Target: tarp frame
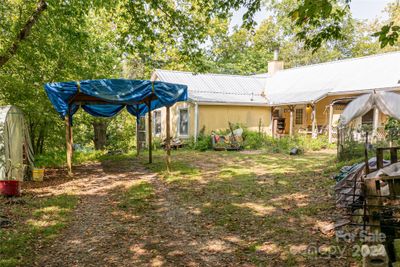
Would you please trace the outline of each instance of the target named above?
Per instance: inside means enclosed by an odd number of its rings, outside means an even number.
[[[58,91],[56,89],[65,86],[70,90],[71,83],[60,83],[46,84],[45,87],[50,99],[60,115],[65,116],[66,132],[67,165],[69,175],[73,175],[72,171],[73,141],[72,116],[79,107],[87,105],[118,105],[122,108],[127,107],[129,112],[138,119],[146,113],[148,113],[148,135],[149,157],[149,163],[152,163],[152,120],[151,116],[152,106],[152,102],[159,99],[155,90],[155,81],[151,81],[120,80],[116,82],[144,83],[144,88],[148,87],[151,82],[151,92],[146,90],[145,97],[137,101],[119,99],[119,96],[116,90],[115,97],[119,100],[117,101],[90,95],[93,92],[86,90],[87,94],[81,91],[81,82],[75,84],[77,92],[68,100],[62,94],[62,90]],[[156,103],[153,109],[159,108],[165,106],[169,112],[169,107],[179,101],[187,100],[187,86],[156,81],[161,88],[157,88],[157,93],[161,95],[166,102],[162,102]],[[167,155],[166,162],[168,172],[170,169],[170,137],[166,141]],[[88,81],[84,81],[88,86],[91,82],[96,83],[109,82],[111,83],[106,85],[108,90],[112,84],[113,80],[98,80]],[[140,110],[140,104],[146,104],[147,110]],[[94,116],[107,116],[110,114],[95,114],[89,113]],[[170,120],[167,118],[167,130],[170,131]],[[136,89],[131,90],[126,93],[133,93]],[[139,146],[137,149],[137,155],[139,155]],[[167,132],[167,138],[171,134]],[[175,95],[170,95],[175,91]],[[110,113],[112,116],[117,114]],[[53,91],[56,91],[55,96]],[[120,112],[115,110],[113,112]]]

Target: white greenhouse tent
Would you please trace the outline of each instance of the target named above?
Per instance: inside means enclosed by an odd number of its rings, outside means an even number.
[[[392,92],[379,91],[366,94],[362,95],[353,100],[349,105],[347,105],[340,117],[340,126],[342,127],[347,126],[350,122],[356,118],[364,115],[374,108],[378,109],[383,113],[400,121],[400,94]]]
[[[33,166],[33,159],[34,159],[32,146],[22,111],[14,106],[0,106],[0,180],[12,180],[23,181],[26,174],[28,174]]]

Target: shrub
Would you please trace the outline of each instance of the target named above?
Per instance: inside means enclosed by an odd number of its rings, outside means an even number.
[[[197,138],[197,142],[195,142],[194,138],[190,139],[189,143],[188,144],[188,148],[201,151],[204,151],[212,149],[212,142],[211,135],[209,135],[205,134],[205,126],[203,126],[199,133],[198,137]]]

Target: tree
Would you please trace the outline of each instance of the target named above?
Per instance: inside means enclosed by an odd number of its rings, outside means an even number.
[[[18,34],[8,47],[0,55],[0,68],[5,64],[7,63],[10,58],[16,54],[21,42],[23,42],[30,34],[32,28],[37,22],[39,18],[46,9],[47,8],[47,4],[44,0],[40,0],[37,5],[37,6],[30,17],[27,20],[19,31]],[[6,9],[4,5],[2,9]],[[6,15],[6,12],[2,13]]]

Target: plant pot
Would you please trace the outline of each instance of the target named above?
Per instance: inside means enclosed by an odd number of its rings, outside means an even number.
[[[43,181],[44,173],[45,173],[45,169],[44,168],[42,169],[36,168],[32,170],[32,177],[33,181],[35,181],[39,182]]]
[[[15,196],[20,196],[21,194],[21,185],[20,181],[12,180],[7,180],[3,181],[0,181],[0,194],[4,196],[10,196],[8,197]]]

